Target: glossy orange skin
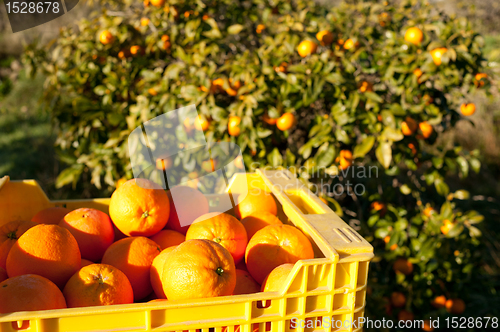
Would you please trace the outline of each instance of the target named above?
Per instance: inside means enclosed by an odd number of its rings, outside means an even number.
[[[407,30],[404,37],[405,41],[412,43],[419,46],[423,39],[423,35],[422,31],[418,28],[417,27],[413,27],[408,29]]]
[[[433,131],[433,127],[428,122],[424,121],[419,123],[419,128],[421,132],[423,137],[426,139],[430,137],[432,135]]]
[[[474,114],[476,110],[476,107],[474,103],[465,103],[460,106],[460,110],[463,116],[470,116]]]
[[[273,118],[269,117],[269,116],[266,112],[263,116],[263,121],[268,124],[271,125],[275,125],[277,123],[278,119],[279,118]]]
[[[273,292],[280,291],[283,289],[285,282],[292,270],[295,264],[286,263],[278,266],[271,271],[266,277],[261,286],[261,292]]]
[[[68,229],[77,241],[82,257],[94,262],[100,261],[105,251],[114,242],[114,234],[113,225],[109,216],[105,213],[95,209],[81,208],[71,212],[64,217],[59,224],[59,226]]]
[[[5,269],[7,257],[12,247],[21,236],[29,229],[37,225],[36,223],[29,221],[13,221],[0,226],[0,267]]]
[[[13,277],[28,274],[36,274],[44,277],[55,283],[58,287],[62,288],[72,275],[81,268],[81,256],[77,241],[70,232],[66,229],[56,225],[49,225],[39,224],[25,232],[14,245],[7,256],[6,268],[9,277]]]
[[[316,52],[317,48],[317,44],[315,42],[308,40],[304,40],[298,45],[297,50],[299,54],[301,57],[305,57]]]
[[[179,245],[181,243],[185,241],[185,235],[176,231],[172,230],[163,230],[149,238],[152,240],[160,246],[161,250],[164,250],[170,247]]]
[[[261,287],[251,276],[248,272],[244,270],[236,269],[236,285],[232,295],[251,294],[260,292]]]
[[[71,210],[66,208],[60,207],[51,207],[38,212],[31,220],[32,221],[39,224],[56,224],[56,225],[63,219],[65,215],[71,212]]]
[[[167,228],[174,230],[184,235],[185,235],[192,222],[200,216],[209,212],[209,204],[207,199],[199,190],[186,186],[176,186],[167,193],[171,203],[170,208],[170,214]],[[181,224],[176,210],[183,211],[182,215],[184,219],[182,226]],[[175,199],[172,198],[173,195]]]
[[[59,288],[49,280],[40,276],[32,274],[27,274],[8,279],[0,283],[0,314],[22,311],[33,311],[44,310],[63,309],[67,307],[65,299]]]
[[[277,216],[269,212],[265,211],[257,211],[246,217],[241,220],[241,222],[245,228],[247,233],[248,239],[251,239],[254,234],[258,231],[269,225],[278,225],[282,223]]]
[[[217,243],[212,241],[195,239],[197,240],[189,240],[176,247],[171,253],[167,255],[162,276],[163,291],[169,300],[180,300],[232,295],[236,284],[236,271],[233,259],[229,251]]]
[[[99,36],[99,40],[103,45],[107,45],[113,42],[114,41],[114,37],[108,30],[104,30]]]
[[[95,263],[86,259],[83,259],[82,257],[81,264],[81,268],[82,268],[89,265],[95,264]]]
[[[443,224],[440,228],[440,231],[443,233],[441,234],[447,235],[450,230],[454,227],[454,223],[451,221],[447,219],[446,218],[443,222]]]
[[[408,117],[402,122],[401,126],[402,132],[405,136],[409,136],[413,134],[416,130],[418,127],[418,126],[417,122],[413,119],[409,117]]]
[[[108,264],[120,270],[126,275],[132,286],[135,301],[143,299],[150,294],[153,290],[150,279],[150,269],[154,258],[160,254],[161,250],[159,246],[153,241],[145,237],[128,237],[112,244],[105,253],[102,260],[102,264]]]
[[[442,56],[447,50],[447,48],[436,48],[438,49],[431,50],[430,53],[434,63],[438,66],[441,65],[442,61]]]
[[[339,166],[340,169],[342,170],[346,169],[351,166],[352,166],[353,160],[353,156],[351,151],[349,150],[341,150],[338,158]]]
[[[280,265],[287,263],[293,264],[302,259],[310,259],[314,258],[314,254],[312,246],[308,238],[298,229],[289,225],[270,225],[260,230],[253,236],[248,244],[245,254],[245,260],[248,270],[252,276],[257,282],[262,284],[266,276],[275,268]]]
[[[153,290],[158,299],[166,299],[166,296],[163,290],[162,281],[162,277],[164,264],[166,259],[166,255],[172,251],[178,246],[172,246],[163,250],[159,255],[155,257],[152,263],[150,270],[150,279]]]
[[[445,307],[447,300],[445,296],[444,295],[440,295],[440,296],[435,297],[433,301],[431,301],[431,305],[435,308],[441,308]]]
[[[240,219],[244,218],[256,212],[263,211],[269,212],[274,215],[277,215],[277,206],[273,196],[263,190],[256,188],[252,188],[247,193],[246,197],[239,196],[237,200],[238,203],[234,210],[235,210],[235,215]]]
[[[241,131],[240,127],[241,119],[239,116],[232,116],[229,118],[228,127],[228,132],[230,136],[239,136]]]
[[[125,274],[118,269],[112,266],[104,264],[91,264],[81,269],[70,278],[63,291],[67,304],[69,308],[107,305],[124,304],[133,303],[134,298],[132,286]]]
[[[115,226],[123,233],[128,236],[151,236],[155,234],[165,227],[169,219],[170,207],[170,201],[166,193],[161,187],[150,181],[142,179],[133,179],[128,181],[121,186],[112,194],[109,207],[110,216]]]
[[[413,264],[407,260],[403,258],[400,258],[396,260],[393,266],[394,271],[398,273],[401,273],[407,275],[411,274],[413,271]]]
[[[277,119],[276,124],[277,128],[282,131],[285,131],[290,129],[295,125],[296,121],[295,116],[291,113],[284,113],[281,117]]]
[[[195,220],[186,233],[186,240],[199,239],[204,239],[217,242],[230,252],[235,264],[243,259],[248,241],[246,230],[242,223],[234,217],[225,213],[212,212],[201,216]]]

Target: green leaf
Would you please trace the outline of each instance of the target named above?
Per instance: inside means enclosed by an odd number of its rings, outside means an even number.
[[[274,148],[272,152],[267,156],[267,159],[269,163],[272,167],[277,167],[282,165],[283,161],[283,159],[278,149],[276,148]]]
[[[334,160],[335,156],[335,149],[333,145],[329,145],[326,151],[322,151],[316,158],[318,167],[326,167],[331,165]]]
[[[390,165],[392,160],[392,149],[391,147],[392,143],[387,141],[383,141],[379,143],[379,145],[376,150],[376,157],[383,167],[387,169]]]
[[[406,184],[403,184],[400,188],[400,192],[405,195],[409,195],[412,191],[410,187]]]
[[[394,141],[399,141],[403,139],[405,137],[404,136],[401,131],[402,130],[392,128],[390,127],[386,127],[381,134],[381,138],[386,138],[387,140]]]
[[[469,229],[469,233],[471,237],[478,237],[482,235],[481,231],[477,228],[473,226],[470,226]]]
[[[375,137],[373,136],[368,136],[363,139],[361,143],[355,146],[353,150],[353,158],[357,158],[364,157],[372,148],[375,142]]]
[[[468,191],[464,190],[458,190],[454,193],[453,194],[454,198],[462,200],[466,200],[470,198],[470,193]]]
[[[237,34],[241,32],[243,30],[244,26],[240,24],[234,24],[227,28],[229,34]]]
[[[440,178],[436,178],[438,179],[435,179],[434,183],[436,190],[439,195],[444,196],[448,195],[449,191],[449,186]]]

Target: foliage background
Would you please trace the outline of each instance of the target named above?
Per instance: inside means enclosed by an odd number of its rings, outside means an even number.
[[[218,139],[227,139],[226,126],[229,113],[243,116],[242,129],[252,134],[237,137],[239,145],[245,149],[245,161],[276,166],[304,165],[306,170],[299,175],[308,183],[362,181],[369,191],[361,197],[347,195],[323,197],[375,246],[377,256],[371,267],[367,315],[396,317],[400,309],[389,310],[380,306],[395,291],[402,291],[408,299],[405,309],[422,318],[448,315],[443,309],[436,310],[429,304],[433,297],[440,294],[465,299],[467,306],[466,316],[498,315],[498,287],[499,259],[498,212],[495,208],[498,182],[491,181],[498,173],[498,136],[480,137],[485,132],[495,133],[498,109],[489,94],[496,94],[495,75],[497,54],[493,51],[483,60],[484,43],[462,19],[443,16],[424,6],[417,10],[364,2],[359,5],[339,5],[330,13],[324,8],[298,1],[293,8],[283,2],[270,3],[256,0],[250,3],[252,15],[245,15],[231,2],[205,9],[181,2],[172,1],[181,15],[176,21],[174,13],[133,2],[132,9],[115,8],[92,23],[79,23],[80,34],[65,28],[53,48],[30,45],[24,55],[24,71],[15,79],[14,91],[0,101],[3,148],[0,152],[9,163],[2,164],[5,173],[16,174],[11,165],[25,165],[17,177],[34,176],[44,181],[52,197],[93,197],[109,195],[117,179],[131,173],[125,167],[128,159],[120,142],[139,123],[179,104],[199,102],[199,110],[213,118],[209,134]],[[334,32],[336,39],[356,38],[360,43],[359,49],[346,51],[332,47],[320,47],[318,54],[301,59],[294,48],[304,38],[314,39],[315,32],[323,29]],[[355,166],[380,166],[379,179],[330,178],[338,165],[335,160],[341,149],[355,150]],[[33,102],[25,112],[7,113],[17,107],[15,96],[30,94],[23,84],[37,68],[47,79],[43,88],[44,112],[29,115],[37,106]],[[433,124],[437,133],[428,141],[404,138],[400,131],[401,122],[408,114]],[[197,89],[220,77],[237,80],[246,82],[238,92],[244,100],[221,93],[205,93]],[[262,122],[262,116],[266,111],[272,116],[291,111],[300,119],[298,126],[284,134]],[[427,26],[422,55],[411,45],[405,50],[402,35],[409,23]],[[440,43],[455,49],[458,57],[447,66],[434,67],[426,52]],[[475,128],[456,112],[461,102],[472,99],[482,106],[478,113],[492,121],[481,121],[477,115],[472,118]],[[415,269],[409,276],[393,273],[392,264],[400,256],[413,262]],[[486,68],[492,79],[486,87],[477,92],[471,75]],[[117,53],[133,45],[142,45],[145,55],[120,60]],[[98,33],[106,27],[118,38],[114,44],[104,46],[97,42]],[[215,23],[201,18],[203,11],[224,11],[226,17]],[[444,219],[456,220],[456,226],[445,236],[438,230]],[[360,93],[357,87],[363,79],[374,83],[374,93]],[[429,74],[420,85],[411,73],[417,65]],[[16,138],[31,125],[40,127],[24,140]],[[282,20],[271,24],[272,9],[277,3]],[[272,69],[283,61],[290,63],[287,75]],[[164,51],[161,36],[166,31],[172,42],[170,49]],[[55,153],[51,146],[54,138],[58,147],[58,161],[42,156]],[[370,207],[373,200],[386,204],[384,211],[374,211]],[[421,212],[431,204],[438,212],[429,218]],[[388,12],[391,20],[382,27],[379,15]],[[436,101],[428,106],[421,98],[428,92]],[[54,120],[54,135],[47,135],[49,127],[44,120]],[[256,25],[265,21],[266,28],[262,34],[255,33]],[[151,19],[151,25],[141,26],[139,22],[144,15]],[[318,175],[313,168],[319,165],[329,170]],[[413,155],[408,143],[418,145],[417,155]],[[467,51],[460,52],[459,44],[465,44]],[[485,221],[476,213],[474,209],[486,216]],[[42,80],[37,76],[37,86],[42,87]],[[157,95],[151,96],[150,88],[157,90]],[[59,162],[70,167],[62,170]],[[382,241],[389,234],[389,244]],[[192,10],[188,18],[183,14]]]

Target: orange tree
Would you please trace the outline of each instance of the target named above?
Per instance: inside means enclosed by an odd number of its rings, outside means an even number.
[[[328,204],[360,231],[375,247],[376,257],[371,268],[368,295],[368,314],[376,316],[427,318],[431,316],[462,313],[460,300],[465,301],[467,315],[490,315],[495,306],[488,306],[494,296],[495,280],[489,273],[496,273],[498,267],[491,267],[488,250],[479,241],[483,218],[477,211],[467,211],[468,194],[465,190],[451,191],[446,179],[455,173],[462,177],[480,170],[480,156],[444,140],[446,133],[476,110],[467,95],[479,89],[487,95],[490,84],[481,50],[483,38],[474,32],[466,19],[449,17],[418,1],[403,1],[396,4],[362,1],[344,3],[335,8],[327,8],[308,1],[252,0],[189,1],[185,0],[108,1],[102,1],[104,9],[92,19],[80,21],[77,28],[64,28],[57,41],[46,49],[28,48],[24,60],[29,69],[42,71],[47,75],[45,99],[59,132],[56,144],[67,167],[58,178],[58,186],[78,182],[83,174],[90,173],[94,186],[112,188],[118,179],[132,176],[127,153],[126,137],[142,122],[179,107],[195,103],[202,116],[201,125],[208,139],[235,142],[242,148],[247,169],[268,166],[290,168]],[[433,301],[438,295],[450,301],[440,306]]]

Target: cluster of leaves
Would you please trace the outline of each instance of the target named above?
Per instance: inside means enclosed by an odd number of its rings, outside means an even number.
[[[304,0],[286,1],[277,0],[207,1],[171,0],[159,7],[130,1],[102,1],[109,6],[90,21],[84,20],[75,28],[65,28],[48,53],[33,47],[26,52],[26,63],[48,75],[45,98],[59,130],[57,142],[62,160],[70,166],[59,175],[59,186],[77,182],[84,173],[91,173],[93,183],[100,188],[103,182],[112,187],[120,177],[132,177],[126,141],[129,133],[144,122],[168,111],[191,104],[211,123],[205,133],[208,140],[236,142],[242,150],[246,167],[289,167],[340,214],[344,214],[376,248],[377,258],[370,273],[374,287],[369,308],[375,314],[381,297],[387,298],[397,288],[409,295],[406,309],[428,318],[430,300],[437,295],[467,298],[465,291],[471,284],[483,283],[483,296],[491,296],[491,289],[471,272],[480,266],[480,255],[485,253],[477,238],[481,233],[475,225],[483,219],[476,211],[460,212],[458,202],[469,199],[464,191],[451,192],[445,178],[452,173],[466,178],[470,169],[478,173],[480,166],[478,153],[443,144],[440,139],[460,121],[467,121],[460,113],[460,106],[478,87],[474,75],[484,71],[482,53],[483,38],[472,30],[468,20],[449,17],[416,0],[402,1],[396,5],[369,0],[344,3],[332,9]],[[377,177],[359,176],[339,168],[340,150],[353,151],[353,169],[377,168]],[[432,125],[434,134],[425,139],[420,133],[404,136],[400,127],[407,117]],[[283,132],[265,121],[263,117],[277,118],[285,113],[293,113],[298,121],[295,127]],[[416,266],[412,275],[393,274],[392,263],[399,257],[405,257]],[[404,40],[405,31],[415,25],[425,33],[421,45],[415,45]],[[296,48],[302,40],[312,40],[320,46],[315,53],[301,58]],[[361,194],[333,192],[335,185],[347,181],[364,186]],[[230,115],[241,117],[241,135],[230,136],[227,129]],[[323,30],[330,31],[334,37],[333,44],[320,45],[315,34]],[[446,46],[441,65],[434,63],[429,51]],[[109,31],[114,39],[105,45],[98,40],[102,31]],[[445,219],[454,225],[445,236],[439,229]],[[221,89],[213,89],[212,84],[217,78],[223,81]],[[430,216],[424,215],[424,209],[431,206],[437,211]],[[418,68],[424,73],[418,78],[413,71]],[[232,89],[237,80],[242,84],[239,89]],[[352,48],[345,47],[347,39],[352,40]],[[374,201],[383,208],[371,208]]]

